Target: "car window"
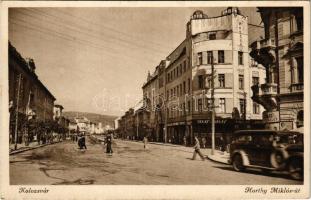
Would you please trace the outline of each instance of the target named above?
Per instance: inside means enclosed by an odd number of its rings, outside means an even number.
[[[299,134],[286,134],[284,135],[277,135],[275,139],[278,144],[303,144],[303,135]]]
[[[255,144],[264,145],[271,145],[272,143],[272,137],[269,135],[256,135],[258,136],[254,137],[254,142]]]
[[[252,140],[252,136],[248,135],[239,135],[241,136],[237,136],[233,141],[233,143],[238,143],[242,144],[240,143],[246,144],[250,143]]]

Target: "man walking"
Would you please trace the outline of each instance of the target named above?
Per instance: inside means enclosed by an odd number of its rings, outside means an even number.
[[[146,136],[143,138],[144,148],[145,149],[147,149],[148,140]]]
[[[195,144],[194,148],[195,150],[194,151],[192,160],[195,160],[196,158],[196,156],[198,153],[201,158],[203,162],[205,159],[203,155],[200,150],[200,143],[197,136],[195,136]]]
[[[106,138],[106,141],[105,142],[107,146],[106,149],[106,153],[110,155],[112,155],[113,151],[112,150],[112,135],[110,134],[108,134]]]

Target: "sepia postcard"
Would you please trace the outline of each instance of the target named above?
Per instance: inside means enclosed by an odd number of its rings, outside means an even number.
[[[271,199],[310,199],[310,15],[310,3],[306,1],[215,1],[151,2],[133,1],[114,2],[82,1],[0,1],[0,36],[1,40],[0,69],[0,130],[0,199]]]

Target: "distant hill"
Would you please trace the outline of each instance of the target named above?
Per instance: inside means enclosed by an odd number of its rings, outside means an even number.
[[[94,113],[80,112],[70,111],[66,111],[68,112],[63,112],[63,116],[71,120],[78,116],[79,117],[85,117],[91,121],[92,122],[98,123],[101,122],[104,128],[105,125],[111,125],[109,126],[114,127],[114,121],[118,116],[107,115],[103,115]]]

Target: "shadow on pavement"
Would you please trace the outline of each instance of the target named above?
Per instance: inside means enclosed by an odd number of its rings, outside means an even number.
[[[238,172],[234,170],[231,166],[213,166],[214,168],[223,169],[221,170],[226,170],[238,173],[246,173],[256,175],[266,176],[270,177],[281,178],[290,179],[289,175],[281,172],[272,172],[274,171],[268,172],[263,172],[260,170],[257,171],[256,169],[248,169],[242,172]]]

